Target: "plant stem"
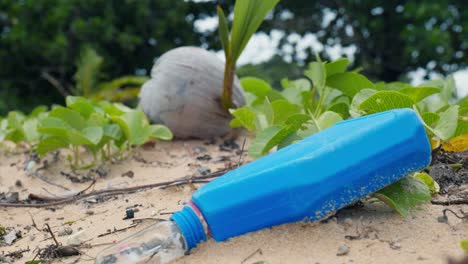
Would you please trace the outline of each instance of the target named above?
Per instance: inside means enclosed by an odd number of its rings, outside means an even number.
[[[235,72],[235,61],[231,60],[233,59],[227,56],[226,60],[224,76],[223,85],[223,91],[221,100],[223,108],[226,110],[228,110],[233,107],[232,97],[233,89],[233,84]]]

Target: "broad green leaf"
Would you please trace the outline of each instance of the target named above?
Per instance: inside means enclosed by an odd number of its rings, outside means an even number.
[[[436,194],[440,191],[440,187],[436,181],[429,175],[426,173],[415,173],[414,177],[418,178],[419,179],[427,185],[432,194]]]
[[[8,119],[8,126],[10,129],[9,131],[6,135],[6,139],[11,141],[17,143],[24,140],[25,138],[25,134],[23,130],[23,123],[25,119],[25,115],[17,111],[12,111],[8,113],[7,121]]]
[[[30,118],[34,118],[39,116],[40,115],[44,113],[48,110],[48,107],[43,105],[42,105],[35,107],[31,112],[29,115]]]
[[[440,118],[438,114],[436,113],[428,112],[426,112],[422,114],[422,117],[424,121],[428,126],[432,127],[438,122]]]
[[[119,125],[129,143],[132,145],[141,145],[148,141],[150,136],[149,132],[150,132],[147,128],[149,125],[145,115],[142,111],[138,110],[134,110],[130,112],[127,112],[120,116],[111,116],[110,119],[114,122]]]
[[[468,134],[468,120],[458,120],[458,123],[457,128],[453,137],[455,137]]]
[[[453,137],[454,136],[457,129],[458,121],[458,110],[459,106],[458,105],[454,105],[452,106],[451,106],[446,110],[440,114],[440,118],[438,123],[437,124],[434,129],[434,133],[441,139],[445,141],[446,141]]]
[[[329,77],[326,82],[328,86],[332,87],[342,92],[346,95],[352,98],[360,91],[364,89],[374,89],[374,84],[367,79],[367,78],[360,74],[352,72],[348,72],[342,73],[335,74]]]
[[[414,103],[412,99],[406,95],[396,91],[379,91],[372,95],[364,101],[359,105],[359,110],[362,110],[369,114],[400,108],[411,108]]]
[[[251,37],[257,30],[265,17],[280,0],[264,0],[260,1],[242,0],[237,0],[234,9],[234,19],[231,34],[231,55],[234,61],[239,57]]]
[[[297,114],[290,116],[282,126],[279,125],[275,125],[264,130],[257,134],[255,139],[249,149],[249,156],[256,158],[260,157],[265,154],[274,147],[282,142],[286,138],[293,133],[303,126],[303,124],[311,118],[307,115],[301,114]]]
[[[58,118],[65,122],[75,129],[77,130],[81,130],[86,127],[86,122],[83,116],[77,111],[63,107],[59,106],[49,112],[49,117],[53,117]]]
[[[245,77],[240,80],[240,81],[242,88],[243,86],[244,91],[251,93],[257,96],[262,98],[268,95],[268,94],[272,89],[270,85],[265,81],[261,79],[254,77]]]
[[[431,194],[429,189],[425,183],[419,179],[411,176],[402,179],[397,182],[390,185],[373,194],[373,195],[387,204],[397,211],[401,215],[405,217],[409,216],[410,211],[416,208],[417,205],[423,202],[431,201]]]
[[[42,120],[41,121],[37,128],[38,133],[54,136],[62,139],[63,141],[68,142],[68,131],[70,131],[74,129],[67,123],[66,123],[61,119],[54,117],[47,117]]]
[[[122,133],[119,125],[115,124],[108,124],[103,127],[104,136],[111,139],[115,140],[119,140],[122,136]]]
[[[82,145],[94,146],[98,145],[103,136],[103,129],[100,127],[89,127],[85,128],[81,131],[72,130],[68,131],[67,135],[70,143],[77,146]]]
[[[323,96],[327,75],[326,69],[324,63],[317,61],[315,62],[311,62],[308,67],[308,69],[304,71],[304,75],[309,78],[312,82],[313,83],[313,87],[317,90],[320,95]]]
[[[332,100],[332,101],[328,107],[327,108],[328,111],[332,111],[337,113],[340,114],[343,119],[347,119],[350,115],[349,114],[349,109],[350,105],[349,98],[346,96],[339,96]]]
[[[223,49],[225,53],[226,58],[228,58],[230,53],[229,32],[228,23],[225,15],[221,7],[217,6],[218,21],[219,29],[219,35]]]
[[[103,62],[103,58],[93,49],[87,46],[80,54],[79,59],[77,63],[77,71],[74,77],[76,81],[76,86],[79,94],[88,97],[93,93],[97,85],[99,73]]]
[[[83,115],[83,117],[88,118],[92,113],[96,112],[95,108],[92,103],[88,100],[82,97],[74,96],[67,96],[66,101],[66,103],[67,107],[76,111]]]
[[[302,91],[307,91],[311,90],[311,86],[310,81],[305,78],[301,78],[294,80],[290,80],[286,78],[283,78],[281,81],[281,85],[284,89],[295,88],[293,89],[298,89]]]
[[[450,102],[456,90],[456,84],[452,74],[451,76],[447,77],[447,78],[444,83],[444,85],[442,89],[441,94],[442,99],[446,102]]]
[[[417,103],[418,102],[429,96],[440,92],[440,88],[430,87],[425,87],[419,86],[421,87],[417,87],[405,88],[401,89],[398,91],[410,97],[413,101]]]
[[[231,111],[231,113],[235,118],[230,122],[230,126],[234,128],[239,127],[244,127],[249,130],[252,131],[256,129],[256,116],[255,112],[251,109],[247,107],[242,107]]]
[[[166,126],[157,124],[159,125],[151,125],[149,126],[150,132],[150,137],[155,139],[166,140],[172,140],[173,136],[172,132]]]
[[[263,108],[263,114],[265,115],[266,121],[266,122],[268,126],[273,124],[274,118],[274,110],[271,104],[271,103],[267,97],[265,97]]]
[[[32,142],[36,141],[40,138],[40,134],[38,133],[37,128],[39,124],[39,120],[37,119],[29,119],[24,122],[23,127],[24,134],[27,141]]]
[[[325,65],[327,78],[335,74],[341,73],[345,72],[350,62],[347,58],[340,58],[336,60]]]
[[[285,138],[278,144],[277,148],[280,149],[281,149],[290,145],[302,139],[297,133],[293,133],[291,134]]]
[[[468,253],[468,239],[465,239],[461,241],[460,244],[461,248],[466,252]]]
[[[291,115],[299,113],[301,111],[301,107],[286,100],[277,100],[271,103],[271,105],[274,113],[273,124],[280,124],[287,120]]]
[[[87,121],[87,125],[90,126],[97,126],[104,127],[108,122],[108,120],[103,114],[95,112],[90,115]]]
[[[378,91],[371,89],[363,89],[353,97],[350,107],[349,112],[351,116],[351,117],[356,118],[361,116],[365,114],[365,112],[364,111],[359,109],[360,104]]]
[[[65,141],[59,138],[55,137],[48,137],[41,140],[36,147],[36,152],[41,156],[43,156],[49,152],[54,151],[61,148],[67,148],[69,144]]]
[[[322,130],[327,128],[333,125],[338,122],[343,121],[343,118],[337,113],[330,111],[326,111],[317,119],[318,127],[319,125],[319,130]]]

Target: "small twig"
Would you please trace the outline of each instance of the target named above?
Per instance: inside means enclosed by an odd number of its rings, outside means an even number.
[[[28,213],[30,216],[32,222],[32,226],[39,232],[42,232],[38,227],[31,213],[28,211]]]
[[[431,200],[431,203],[435,205],[444,205],[442,206],[457,205],[468,204],[468,198],[459,198],[461,199],[446,200],[442,201],[438,200]]]
[[[244,137],[242,146],[240,151],[239,158],[238,162],[237,167],[240,167],[242,160],[242,158],[243,154],[246,141],[246,137]]]
[[[51,236],[54,241],[56,245],[56,246],[60,246],[60,245],[56,239],[55,236],[52,231],[48,223],[45,224],[48,230],[48,231],[51,235]]]
[[[216,178],[223,175],[231,169],[227,168],[210,174],[197,176],[183,177],[175,180],[131,187],[95,191],[83,194],[77,196],[61,198],[53,198],[54,200],[45,203],[35,204],[13,203],[0,203],[0,207],[27,207],[36,208],[56,206],[65,204],[96,196],[101,196],[101,197],[118,195],[121,194],[127,194],[148,189],[155,188],[160,188],[170,186],[194,183],[206,182],[206,180]],[[29,196],[44,198],[43,196],[32,194]]]
[[[33,175],[39,179],[50,185],[52,185],[56,187],[58,187],[67,191],[70,191],[70,189],[59,184],[53,182],[48,179],[40,174],[39,171],[43,167],[39,168],[38,168]]]
[[[22,249],[8,253],[3,256],[8,257],[10,257],[21,258],[22,254],[26,252],[29,252],[30,251],[29,247],[26,249]]]
[[[241,264],[245,263],[248,260],[258,253],[258,254],[262,255],[262,250],[259,248],[256,250],[241,261]]]
[[[444,209],[443,212],[444,217],[447,217],[447,212],[451,212],[453,215],[459,219],[468,219],[468,214],[464,213],[460,208],[460,213],[464,216],[459,216],[457,213],[452,210],[447,208],[448,209]]]
[[[42,71],[41,76],[43,78],[46,80],[56,88],[62,96],[66,97],[71,94],[65,89],[65,88],[57,79],[47,72],[46,71]]]
[[[160,213],[160,215],[170,215],[174,213],[175,212],[164,212]]]
[[[98,235],[98,237],[102,237],[105,236],[119,232],[125,231],[129,229],[134,228],[137,226],[138,226],[138,224],[134,224],[132,225],[131,225],[127,227],[119,229],[115,229],[109,232]]]
[[[141,223],[145,221],[155,221],[159,222],[166,221],[166,219],[156,218],[141,218],[137,219],[132,219],[132,223],[135,224],[137,224]]]

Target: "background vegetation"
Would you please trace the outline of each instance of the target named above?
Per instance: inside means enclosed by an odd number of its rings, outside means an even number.
[[[18,1],[0,0],[0,114],[4,115],[8,111],[14,109],[29,111],[37,104],[64,103],[64,97],[52,82],[56,81],[67,90],[76,86],[75,74],[80,56],[85,48],[92,47],[102,58],[99,80],[105,82],[124,75],[147,75],[155,58],[175,46],[196,45],[219,51],[221,46],[216,30],[197,31],[193,21],[216,16],[216,5],[221,4],[227,15],[232,11],[234,1],[210,1],[206,2],[155,0],[72,0],[64,1],[44,0],[40,1],[30,0]],[[297,33],[300,37],[312,32],[326,48],[339,44],[344,47],[356,45],[355,59],[352,66],[363,66],[364,74],[372,80],[394,81],[404,79],[409,71],[421,68],[434,72],[448,74],[467,66],[466,52],[468,45],[468,6],[465,1],[367,1],[315,1],[300,0],[294,1],[280,1],[272,16],[259,29],[267,34],[274,30],[279,30],[285,33],[281,40],[278,55],[268,62],[258,65],[239,69],[240,76],[247,71],[251,76],[259,68],[258,75],[278,87],[279,81],[274,76],[298,77],[302,72],[301,65],[312,60],[313,50],[309,48],[299,57],[297,46],[301,42],[287,37]],[[329,55],[323,50],[316,50],[324,60],[329,60]],[[291,64],[284,61],[290,58]]]

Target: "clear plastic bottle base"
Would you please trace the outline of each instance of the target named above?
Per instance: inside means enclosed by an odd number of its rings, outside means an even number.
[[[96,259],[96,264],[146,263],[151,263],[164,264],[184,255],[187,251],[187,245],[185,239],[177,225],[172,221],[164,221],[148,227],[110,247],[100,252]]]

